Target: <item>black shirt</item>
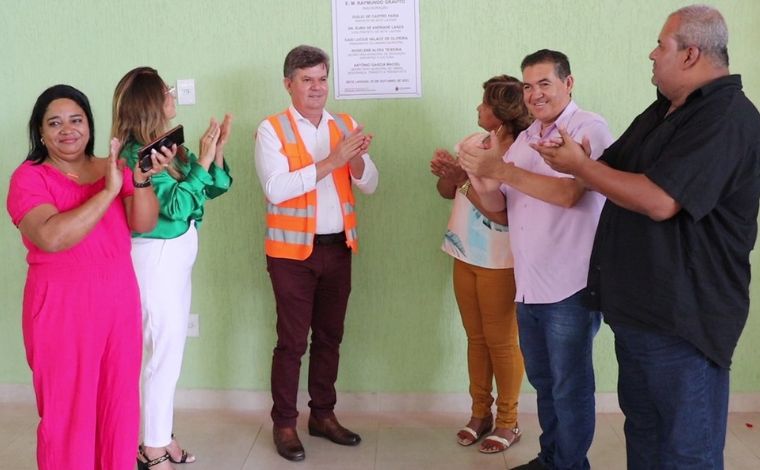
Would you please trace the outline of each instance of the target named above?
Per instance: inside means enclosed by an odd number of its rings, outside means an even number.
[[[721,367],[728,367],[748,314],[750,271],[749,256],[757,235],[758,200],[760,196],[760,114],[743,93],[740,75],[721,77],[694,91],[682,106],[666,116],[671,103],[661,94],[601,156],[600,160],[619,170],[644,174],[679,203],[683,208],[670,219],[659,222],[606,201],[596,233],[589,274],[589,291],[610,325],[622,324],[660,333],[677,335],[688,341]]]

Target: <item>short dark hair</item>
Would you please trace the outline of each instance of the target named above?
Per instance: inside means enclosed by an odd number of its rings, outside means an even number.
[[[571,72],[569,61],[566,55],[562,52],[546,49],[542,49],[526,56],[521,63],[521,72],[527,67],[542,63],[553,63],[555,67],[555,73],[559,79],[563,80],[569,76]]]
[[[42,127],[44,115],[51,102],[58,99],[69,99],[75,102],[84,112],[88,121],[89,131],[89,140],[85,149],[85,153],[88,157],[93,155],[95,138],[94,121],[88,98],[79,90],[71,86],[63,84],[59,84],[46,89],[37,99],[33,108],[29,123],[29,152],[25,160],[36,162],[38,164],[43,162],[48,156],[48,151],[46,146],[42,144],[40,128]]]
[[[283,72],[285,78],[291,78],[296,69],[310,68],[324,63],[326,69],[329,74],[329,56],[323,50],[313,46],[305,45],[299,45],[291,50],[287,55],[284,62]]]

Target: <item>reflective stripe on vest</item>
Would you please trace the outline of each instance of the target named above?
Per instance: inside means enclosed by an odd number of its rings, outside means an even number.
[[[283,215],[297,217],[314,217],[317,209],[313,206],[309,206],[305,208],[283,207],[271,203],[267,203],[267,210],[269,214],[278,215]]]
[[[287,143],[292,144],[297,144],[296,137],[287,115],[284,113],[277,116],[279,122],[283,130],[285,138]]]
[[[267,238],[277,242],[281,242],[290,244],[305,245],[313,245],[314,234],[311,234],[303,232],[292,231],[276,229],[267,229]]]
[[[267,228],[265,244],[267,256],[300,260],[306,259],[312,253],[314,236],[316,231],[316,189],[305,194],[277,204],[267,203]],[[287,111],[267,118],[281,142],[283,154],[287,157],[290,171],[294,171],[312,164],[313,160],[300,137],[293,117]],[[351,181],[348,164],[331,173],[340,202],[346,236],[346,244],[354,251],[358,251],[358,237],[356,227],[356,218]],[[339,141],[350,133],[353,127],[353,123],[348,115],[329,115],[333,118],[328,123],[330,130],[330,149],[335,148]]]
[[[331,114],[330,115],[337,126],[341,134],[344,138],[350,134],[350,130],[340,115],[336,117]]]
[[[348,243],[355,242],[358,237],[357,231],[355,227],[355,214],[354,205],[350,203],[344,203],[343,206],[344,218],[349,216],[353,216],[353,227],[345,230],[346,234],[346,238]]]

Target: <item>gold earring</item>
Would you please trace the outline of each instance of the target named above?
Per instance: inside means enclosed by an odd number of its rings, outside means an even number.
[[[41,137],[40,140],[41,143],[44,147],[45,145],[44,137]]]

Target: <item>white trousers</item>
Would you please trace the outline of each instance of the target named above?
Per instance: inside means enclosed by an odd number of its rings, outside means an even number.
[[[187,232],[174,240],[132,238],[132,258],[140,289],[143,323],[143,336],[144,344],[142,381],[142,410],[144,430],[143,434],[144,444],[150,447],[163,447],[170,444],[173,425],[173,407],[176,385],[180,374],[189,318],[191,299],[191,274],[198,248],[196,227],[192,224]]]

